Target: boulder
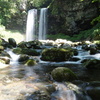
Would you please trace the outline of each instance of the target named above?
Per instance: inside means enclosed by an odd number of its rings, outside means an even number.
[[[36,62],[34,59],[31,59],[27,60],[28,61],[24,64],[28,66],[33,66],[37,63]]]
[[[34,49],[31,49],[25,48],[23,49],[22,49],[21,53],[24,54],[26,54],[32,56],[37,56],[41,54]]]
[[[16,48],[15,49],[14,47],[13,52],[17,54],[21,54],[22,49],[19,47]]]
[[[77,79],[77,76],[73,73],[74,72],[69,69],[70,68],[61,67],[57,67],[59,68],[55,68],[51,73],[53,79],[57,81],[72,81]]]
[[[21,54],[23,55],[20,55],[19,59],[17,60],[22,63],[22,62],[26,62],[29,58],[29,56],[25,55]]]
[[[17,44],[16,43],[15,39],[11,38],[8,39],[10,45],[13,45],[11,46],[16,47]]]
[[[92,99],[93,100],[99,100],[100,98],[100,81],[91,81],[93,82],[89,82],[89,84],[86,88],[86,90],[88,94]]]
[[[4,47],[2,46],[0,46],[0,52],[3,51],[4,51]]]
[[[41,49],[41,47],[42,43],[40,41],[36,40],[32,41],[30,41],[26,43],[26,47],[29,48],[37,49]]]
[[[2,51],[0,54],[0,56],[7,57],[11,58],[11,57],[6,51]]]
[[[90,50],[90,54],[92,55],[97,53],[97,48],[93,47],[91,47]]]
[[[26,48],[26,43],[28,42],[20,41],[22,42],[18,43],[18,47],[22,48]]]
[[[86,68],[91,69],[99,69],[100,71],[100,60],[94,59],[90,60],[87,60],[84,64]]]
[[[7,57],[0,57],[0,62],[4,64],[9,64],[10,63],[10,59]]]
[[[44,49],[42,52],[41,56],[41,60],[48,61],[54,61],[58,62],[70,60],[68,59],[71,58],[73,55],[72,49],[68,49],[56,48],[51,48],[49,49]]]

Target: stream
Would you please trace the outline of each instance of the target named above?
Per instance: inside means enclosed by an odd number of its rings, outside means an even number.
[[[78,58],[81,59],[77,61],[73,61],[55,62],[47,62],[39,60],[39,63],[34,66],[28,66],[21,64],[18,63],[18,61],[19,55],[14,54],[10,49],[6,51],[11,55],[10,64],[9,63],[8,67],[2,68],[0,68],[0,100],[98,100],[94,97],[93,99],[89,96],[88,95],[87,91],[89,91],[89,94],[92,89],[95,93],[97,91],[93,89],[98,89],[99,92],[100,90],[100,71],[98,70],[92,70],[90,71],[83,67],[81,61],[84,59],[99,59],[100,61],[100,53],[94,55],[90,55],[88,51],[82,50],[80,46],[78,48],[77,46],[78,52],[79,53],[77,56],[73,56]],[[75,91],[69,89],[66,84],[62,82],[62,83],[54,81],[50,75],[48,73],[57,67],[67,67],[73,70],[76,74],[81,80],[73,81],[73,84],[75,84],[75,87],[83,89],[85,91],[85,95],[77,95],[76,96]],[[38,59],[40,58],[38,57],[37,57]],[[100,98],[97,99],[100,100]],[[46,91],[48,92],[43,92]],[[43,96],[40,96],[41,95]]]

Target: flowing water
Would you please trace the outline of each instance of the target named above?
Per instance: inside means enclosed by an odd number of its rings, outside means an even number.
[[[52,100],[77,100],[76,97],[75,93],[73,93],[75,92],[69,89],[62,83],[56,83],[57,87],[56,88],[56,93],[55,91],[52,95]]]
[[[47,29],[47,10],[49,9],[45,8],[42,8],[40,12],[39,26],[39,34],[38,39],[41,40],[45,40],[46,39]]]
[[[45,86],[54,83],[49,81],[51,81],[51,77],[48,76],[47,73],[53,70],[55,67],[62,66],[68,67],[72,69],[78,76],[81,80],[78,81],[83,81],[82,83],[80,82],[80,86],[84,87],[84,86],[89,80],[92,81],[100,81],[100,75],[98,70],[95,75],[94,71],[88,71],[84,68],[82,68],[82,66],[80,62],[84,57],[87,58],[94,57],[92,58],[100,59],[100,54],[90,55],[89,56],[89,52],[78,48],[79,55],[76,57],[79,57],[81,60],[76,62],[72,61],[65,62],[61,62],[57,63],[55,62],[49,63],[51,62],[45,62],[41,61],[36,65],[31,67],[23,65],[23,64],[18,63],[18,61],[19,55],[14,54],[11,50],[6,51],[11,55],[11,61],[9,65],[9,67],[4,68],[0,69],[0,87],[1,85],[0,92],[0,100],[42,100],[40,99],[35,99],[32,97],[30,97],[33,92],[37,91],[44,90]],[[62,83],[54,82],[55,85],[56,83],[56,89],[55,91],[51,93],[51,99],[49,100],[92,100],[86,95],[82,97],[85,99],[78,99],[81,97],[77,97],[77,96],[74,91],[69,89],[66,85]],[[29,97],[29,99],[25,99],[28,97]]]
[[[37,31],[37,9],[32,9],[28,11],[27,21],[26,30],[26,41],[31,41],[36,39],[37,37],[37,33],[36,35]]]
[[[40,15],[38,20],[38,10],[36,9],[32,9],[28,11],[27,21],[26,30],[26,41],[30,41],[38,39],[41,40],[45,40],[46,39],[47,29],[47,10],[49,9],[45,8],[41,8],[40,12],[39,16]]]

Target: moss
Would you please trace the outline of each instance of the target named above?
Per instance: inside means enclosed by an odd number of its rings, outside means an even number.
[[[13,45],[11,46],[16,47],[17,44],[16,43],[15,39],[11,38],[8,39],[10,45]]]
[[[36,63],[36,61],[32,59],[29,59],[25,64],[25,65],[30,66],[34,66]]]
[[[89,60],[84,63],[84,66],[89,69],[99,69],[100,71],[100,60],[94,59],[93,60]]]
[[[22,49],[18,47],[18,48],[13,49],[13,52],[17,54],[21,54]]]
[[[34,49],[29,49],[25,48],[27,49],[22,49],[21,53],[24,54],[30,55],[33,56],[37,56],[41,54]]]
[[[51,73],[52,76],[54,80],[59,81],[71,81],[77,79],[76,75],[68,68],[62,67],[57,67],[59,68],[55,68]]]
[[[20,62],[24,62],[28,60],[29,58],[29,56],[25,55],[22,54],[22,56],[21,54],[18,60]]]
[[[64,61],[68,60],[73,54],[73,53],[70,49],[56,48],[53,48],[49,49],[44,49],[41,56],[42,56],[41,59],[47,61],[58,61],[56,62]]]

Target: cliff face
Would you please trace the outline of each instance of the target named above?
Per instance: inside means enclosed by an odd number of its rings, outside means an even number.
[[[78,31],[85,30],[91,28],[90,21],[91,23],[91,20],[97,16],[98,16],[98,5],[95,3],[91,3],[91,0],[86,0],[82,1],[78,0],[54,0],[51,4],[49,10],[49,21],[48,19],[49,24],[48,28],[49,28],[48,32],[51,34],[63,33],[65,34],[72,35],[78,33],[80,32]]]

